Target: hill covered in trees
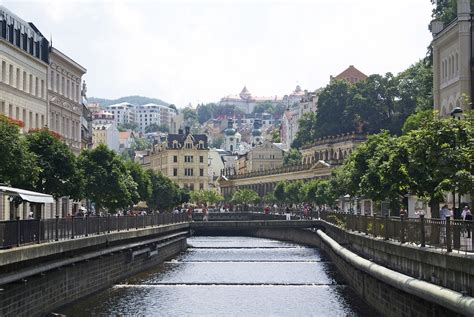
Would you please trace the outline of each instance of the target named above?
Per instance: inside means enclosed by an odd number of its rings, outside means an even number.
[[[155,104],[168,106],[170,104],[160,99],[146,97],[142,96],[135,95],[133,96],[127,96],[116,99],[107,99],[96,97],[91,97],[87,99],[91,103],[98,103],[102,106],[106,106],[119,103],[126,102],[136,105],[142,105],[150,103],[154,103]]]

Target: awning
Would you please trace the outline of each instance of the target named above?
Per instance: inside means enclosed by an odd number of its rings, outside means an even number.
[[[24,200],[29,202],[36,203],[54,203],[54,198],[50,195],[45,194],[32,191],[25,190],[11,187],[4,186],[0,186],[0,192],[3,192],[8,195],[19,196]]]

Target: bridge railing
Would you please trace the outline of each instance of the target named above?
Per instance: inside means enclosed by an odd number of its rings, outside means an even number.
[[[453,220],[448,216],[446,220],[426,218],[422,215],[418,218],[394,217],[371,215],[357,215],[345,213],[331,212],[320,212],[321,219],[347,230],[361,233],[378,238],[416,245],[423,247],[444,249],[449,252],[456,250],[466,252],[474,252],[474,242],[473,235],[474,221]]]
[[[49,242],[103,234],[114,232],[135,230],[143,228],[185,222],[189,221],[186,213],[162,213],[158,214],[128,216],[119,216],[111,215],[102,217],[98,216],[73,217],[63,218],[43,219],[13,220],[0,222],[0,248],[8,248],[28,244]]]

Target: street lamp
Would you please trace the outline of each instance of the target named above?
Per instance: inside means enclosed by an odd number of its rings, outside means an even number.
[[[456,106],[450,113],[451,116],[453,120],[461,120],[463,112],[463,110],[458,106]],[[455,195],[456,181],[453,190],[453,216],[456,211],[455,202]],[[454,148],[455,152],[457,150],[456,137],[455,135],[454,140]],[[459,208],[461,207],[461,198],[460,194],[458,198]],[[457,166],[454,167],[457,169]]]
[[[463,110],[458,106],[454,108],[450,113],[450,114],[453,119],[457,119],[460,120],[462,116],[463,112]]]

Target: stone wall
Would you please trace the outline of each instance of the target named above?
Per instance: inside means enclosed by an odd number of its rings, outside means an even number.
[[[153,267],[185,250],[187,245],[185,238],[180,238],[168,243],[164,243],[158,247],[158,254],[150,256],[150,252],[144,252],[140,254],[140,250],[146,251],[146,245],[140,247],[102,256],[49,271],[44,274],[33,276],[24,281],[16,282],[1,286],[0,299],[0,316],[40,316],[55,310],[55,309],[110,286],[127,277]]]
[[[389,285],[356,268],[333,252],[334,251],[320,239],[315,232],[305,230],[287,229],[260,229],[254,232],[255,236],[274,239],[291,241],[316,247],[325,253],[335,265],[346,281],[365,301],[379,313],[384,316],[456,316],[456,314],[437,304],[429,302],[407,293]]]

